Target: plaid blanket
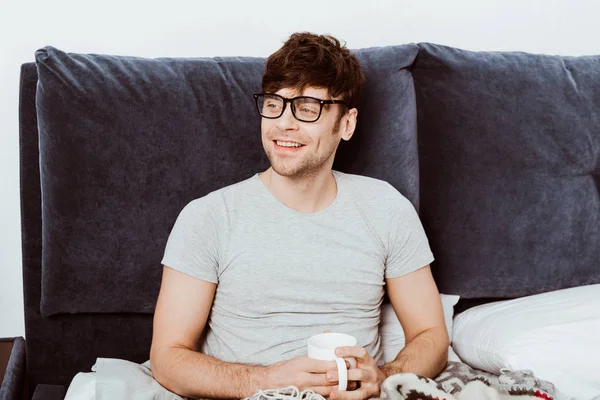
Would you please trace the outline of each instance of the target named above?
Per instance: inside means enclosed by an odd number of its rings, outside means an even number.
[[[476,370],[463,363],[457,362],[449,362],[443,372],[434,380],[409,373],[402,373],[391,376],[382,384],[381,398],[393,400],[541,400],[539,399],[554,400],[555,388],[551,383],[538,379],[529,370],[517,371],[503,370],[500,376],[482,371]]]
[[[529,370],[517,371],[503,370],[500,376],[482,371],[476,370],[463,363],[457,362],[449,362],[444,370],[435,380],[409,373],[402,373],[390,376],[383,382],[380,398],[390,400],[541,400],[554,400],[555,389],[553,384],[536,378]],[[281,389],[262,391],[244,400],[325,400],[323,397],[309,390],[299,391],[295,386]]]

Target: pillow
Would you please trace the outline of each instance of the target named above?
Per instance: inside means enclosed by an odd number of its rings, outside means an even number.
[[[420,170],[420,217],[436,260],[431,267],[440,292],[460,295],[462,299],[493,298],[510,299],[578,286],[600,283],[600,245],[600,202],[598,197],[600,172],[600,56],[565,57],[511,52],[475,52],[422,42],[418,56],[411,69],[415,82]]]
[[[399,352],[405,345],[405,337],[403,329],[396,315],[391,303],[388,302],[382,305],[380,325],[379,325],[381,337],[384,363],[392,362]],[[440,294],[444,313],[444,317],[450,340],[452,340],[454,306],[456,305],[461,296]],[[450,346],[448,352],[448,361],[461,361],[454,352]]]
[[[600,394],[600,368],[598,368],[600,352],[600,285],[596,284],[555,291],[517,299],[491,303],[475,307],[460,314],[454,319],[453,347],[462,361],[473,367],[499,374],[501,369],[519,370],[524,369],[530,370],[539,378],[554,383],[559,391],[579,399],[587,399]]]

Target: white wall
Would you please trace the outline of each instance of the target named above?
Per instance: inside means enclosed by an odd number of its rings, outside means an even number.
[[[19,68],[22,63],[32,61],[34,50],[49,44],[70,52],[91,52],[152,57],[163,56],[267,55],[277,49],[290,33],[301,30],[332,34],[346,41],[349,48],[357,48],[427,41],[474,50],[513,50],[562,55],[600,54],[600,25],[596,23],[600,12],[600,3],[596,0],[394,0],[345,1],[341,0],[263,1],[145,1],[105,0],[101,2],[67,1],[0,1],[0,337],[24,335],[21,267],[18,150],[18,90]]]

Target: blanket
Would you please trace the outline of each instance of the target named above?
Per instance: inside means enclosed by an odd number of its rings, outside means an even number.
[[[466,364],[459,362],[449,362],[443,372],[434,379],[431,379],[410,373],[401,373],[390,376],[384,382],[381,390],[380,399],[399,400],[542,400],[560,400],[565,398],[555,397],[556,391],[553,384],[536,378],[530,370],[517,371],[503,370],[500,376],[474,369]],[[275,390],[261,391],[243,400],[277,400],[282,399],[325,400],[323,397],[309,390],[301,391],[292,386],[287,388]]]
[[[464,363],[456,362],[449,362],[443,372],[434,380],[409,373],[394,374],[383,382],[380,400],[499,400],[567,400],[563,397],[555,396],[557,392],[552,384],[538,379],[529,371],[514,371],[503,370],[500,376],[473,369]],[[138,364],[126,360],[99,358],[92,368],[93,372],[77,374],[69,387],[65,400],[117,400],[121,399],[134,400],[186,400],[169,391],[153,379],[149,362]],[[244,400],[325,400],[323,397],[309,390],[301,391],[291,385],[290,387],[260,391]]]
[[[449,362],[443,372],[433,380],[410,373],[402,373],[391,376],[382,384],[381,398],[393,400],[541,400],[559,400],[555,395],[556,391],[553,384],[536,378],[531,371],[527,370],[516,371],[502,370],[499,376],[472,368],[466,364],[459,362]]]

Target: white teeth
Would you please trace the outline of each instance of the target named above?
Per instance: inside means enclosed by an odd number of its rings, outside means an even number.
[[[301,147],[302,145],[297,143],[291,142],[276,141],[277,145],[284,147]]]

